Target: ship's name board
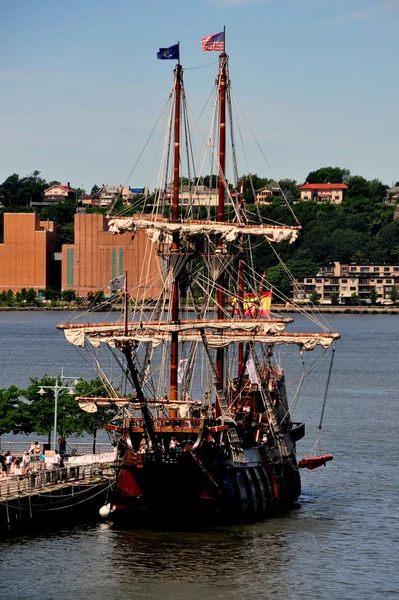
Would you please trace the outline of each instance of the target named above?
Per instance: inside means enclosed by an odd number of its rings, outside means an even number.
[[[108,453],[90,454],[78,456],[73,456],[69,457],[68,462],[68,466],[82,466],[94,464],[114,462],[116,456],[114,452],[110,452]]]

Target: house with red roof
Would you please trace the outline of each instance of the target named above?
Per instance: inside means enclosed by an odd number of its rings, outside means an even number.
[[[30,206],[50,206],[64,201],[68,199],[75,199],[75,189],[71,188],[69,181],[66,186],[58,183],[44,190],[43,196],[41,202],[32,202]]]
[[[346,184],[340,183],[306,183],[299,187],[300,193],[300,199],[306,201],[327,202],[335,204],[340,204],[344,198],[344,194],[348,187]]]

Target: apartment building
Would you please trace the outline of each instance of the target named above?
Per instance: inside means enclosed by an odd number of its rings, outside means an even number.
[[[366,303],[370,301],[370,294],[375,288],[377,295],[377,303],[389,302],[392,288],[399,290],[399,265],[368,265],[346,264],[335,262],[329,265],[322,266],[316,277],[300,277],[295,280],[293,286],[293,300],[299,303],[306,302],[312,294],[317,293],[320,303],[326,304],[331,303],[331,298],[337,298],[340,304],[350,304],[354,295],[358,296],[360,302]]]

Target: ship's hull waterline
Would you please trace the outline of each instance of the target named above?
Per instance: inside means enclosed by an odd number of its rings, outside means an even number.
[[[259,454],[259,463],[235,464],[228,460],[215,461],[211,468],[203,458],[188,452],[169,462],[151,460],[144,460],[138,464],[123,464],[120,468],[117,478],[116,488],[110,498],[110,507],[109,519],[116,521],[135,521],[148,518],[149,522],[161,521],[178,524],[182,522],[199,522],[204,519],[214,522],[225,522],[234,523],[261,520],[287,509],[294,507],[298,500],[301,490],[299,471],[294,458],[280,463],[271,463],[263,462],[257,448],[252,448],[249,452]],[[131,462],[132,456],[129,456],[127,462]]]

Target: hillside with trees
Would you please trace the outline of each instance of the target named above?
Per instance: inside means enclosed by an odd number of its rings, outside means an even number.
[[[257,205],[254,201],[254,194],[268,185],[272,180],[254,175],[243,175],[245,205],[253,223],[258,221],[260,216],[272,222],[295,225],[292,209],[303,229],[295,244],[285,243],[279,247],[279,254],[295,276],[314,276],[321,265],[334,261],[364,263],[399,263],[399,221],[394,220],[394,206],[384,202],[388,186],[376,179],[368,180],[359,175],[352,176],[347,168],[324,167],[309,173],[305,180],[310,183],[346,183],[348,189],[341,205],[299,200],[299,184],[293,179],[283,179],[278,182],[283,195],[273,197],[271,204]],[[5,211],[33,211],[29,206],[31,197],[40,198],[45,189],[55,183],[43,180],[37,170],[30,175],[22,178],[15,174],[7,178],[0,186],[0,219]],[[40,212],[40,218],[53,220],[59,225],[59,244],[73,242],[73,219],[76,208],[76,200],[69,200],[64,203],[49,207],[43,207]],[[254,255],[257,271],[267,270],[269,280],[277,285],[286,285],[285,272],[272,248],[265,241],[257,246]],[[78,196],[85,191],[78,189]],[[209,179],[204,183],[209,185]]]

